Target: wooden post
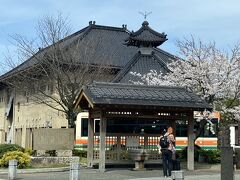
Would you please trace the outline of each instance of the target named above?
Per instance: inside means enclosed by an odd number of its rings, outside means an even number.
[[[120,160],[121,156],[121,135],[117,135],[117,160]]]
[[[99,171],[101,172],[105,172],[105,151],[106,143],[105,145],[106,141],[105,143],[106,133],[106,126],[107,120],[104,118],[103,117],[101,112],[100,123],[100,145],[99,160]]]
[[[88,144],[87,159],[87,167],[88,167],[92,168],[93,166],[93,156],[94,140],[94,119],[90,117],[89,116],[88,123]]]
[[[188,124],[188,141],[187,158],[187,169],[190,170],[194,170],[194,122],[193,111],[191,111],[189,115]]]
[[[146,148],[147,150],[148,146],[148,135],[146,134],[144,134],[144,148]]]

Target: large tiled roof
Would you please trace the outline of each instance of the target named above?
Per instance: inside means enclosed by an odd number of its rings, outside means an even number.
[[[46,51],[51,47],[47,47],[43,49],[40,49],[36,54],[25,61],[24,62],[13,69],[6,73],[1,76],[0,75],[0,80],[4,80],[4,79],[16,74],[17,73],[26,70],[30,69],[39,63],[39,59],[41,59],[42,55],[43,57]],[[86,33],[87,28],[83,28],[83,29],[67,37],[59,42],[60,43],[68,44],[74,39],[80,38],[84,33],[85,31]]]
[[[114,67],[118,69],[122,69],[134,56],[138,51],[138,47],[128,46],[125,45],[125,41],[129,36],[130,32],[126,28],[126,26],[120,27],[113,27],[107,26],[95,25],[95,23],[90,23],[88,26],[77,32],[69,36],[58,42],[62,48],[66,48],[72,45],[77,42],[79,49],[77,56],[78,56],[77,60],[81,62],[88,63],[95,65],[107,65],[110,67]],[[8,72],[0,76],[0,81],[6,80],[10,77],[12,77],[20,72],[31,69],[38,64],[41,58],[51,47],[51,46],[42,49],[33,56],[15,68]],[[165,52],[155,47],[155,54],[160,57],[166,62],[175,57],[170,54]]]
[[[202,109],[210,109],[210,106],[203,100],[195,94],[186,90],[185,88],[178,87],[156,86],[133,85],[129,84],[113,83],[94,83],[84,87],[81,93],[84,93],[91,102],[89,102],[93,105],[123,105],[146,106],[171,107]]]
[[[79,49],[78,60],[82,62],[90,63],[95,65],[104,64],[114,67],[119,68],[123,67],[134,55],[137,51],[137,47],[128,47],[124,44],[126,38],[129,36],[129,32],[124,25],[124,27],[113,27],[90,24],[89,26],[67,37],[59,42],[61,47],[65,48],[77,42]],[[50,47],[46,47],[38,52],[36,55],[30,58],[12,70],[5,74],[0,77],[0,81],[19,72],[33,67],[33,66],[38,64],[39,59],[47,52]],[[40,58],[34,58],[38,56]],[[82,54],[85,53],[85,55]]]

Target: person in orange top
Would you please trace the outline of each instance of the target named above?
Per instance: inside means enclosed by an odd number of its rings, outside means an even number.
[[[172,127],[168,127],[167,131],[164,135],[163,138],[167,138],[166,139],[167,142],[165,146],[163,146],[163,142],[161,146],[161,142],[160,141],[163,163],[163,173],[165,177],[170,176],[171,176],[171,172],[173,167],[172,160],[173,154],[175,150],[175,138],[173,134],[173,129]],[[160,140],[161,141],[161,138]]]

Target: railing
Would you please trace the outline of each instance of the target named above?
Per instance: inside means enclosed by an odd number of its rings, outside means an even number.
[[[149,156],[149,160],[157,160],[162,159],[157,146],[158,144],[160,139],[160,135],[158,134],[145,134],[141,135],[137,134],[127,134],[114,133],[110,134],[106,134],[105,142],[106,142],[105,154],[106,160],[129,160],[128,153],[128,149],[137,148],[141,148],[148,149],[150,155]],[[99,157],[99,150],[100,138],[99,134],[94,134],[94,150],[93,159],[98,161]],[[135,137],[138,141],[138,146],[136,146],[136,142],[133,147],[131,144],[127,143],[127,139],[130,137]]]

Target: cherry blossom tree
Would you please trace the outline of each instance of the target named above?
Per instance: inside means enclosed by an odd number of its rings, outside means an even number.
[[[235,45],[229,53],[219,50],[214,43],[204,43],[200,40],[196,41],[193,37],[190,39],[186,39],[177,42],[182,57],[168,65],[170,72],[166,74],[164,74],[156,69],[152,69],[148,74],[140,74],[136,72],[132,72],[133,76],[137,76],[142,80],[134,83],[153,85],[164,85],[183,86],[193,91],[213,106],[213,109],[221,112],[223,121],[229,123],[232,119],[240,120],[240,58],[240,45]]]

